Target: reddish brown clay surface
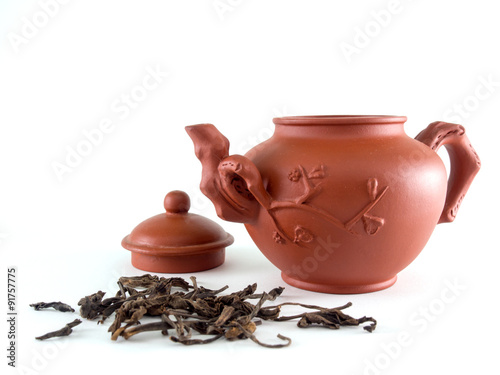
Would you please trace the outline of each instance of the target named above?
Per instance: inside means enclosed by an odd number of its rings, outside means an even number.
[[[282,271],[282,277],[289,284],[308,290],[332,293],[365,293],[387,288],[395,282],[398,273],[412,262],[424,247],[437,223],[452,221],[467,190],[480,166],[480,161],[460,125],[441,122],[432,123],[413,140],[404,133],[406,117],[386,116],[299,116],[273,119],[276,126],[274,136],[243,155],[229,155],[229,141],[211,124],[194,125],[186,128],[195,145],[195,151],[203,166],[201,189],[213,202],[221,219],[244,223],[252,239],[267,258]],[[443,163],[435,151],[444,144],[450,154],[451,168],[449,182]]]
[[[233,237],[227,233],[216,223],[206,218],[188,212],[190,207],[190,200],[188,195],[181,191],[172,191],[166,195],[164,202],[165,213],[157,215],[142,222],[127,236],[122,240],[122,246],[132,252],[132,266],[146,271],[164,273],[185,273],[201,271],[216,267],[222,264],[225,258],[225,248],[233,243]]]

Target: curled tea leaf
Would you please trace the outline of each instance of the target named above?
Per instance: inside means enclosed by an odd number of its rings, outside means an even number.
[[[83,322],[79,319],[75,319],[74,321],[67,324],[62,328],[56,331],[50,332],[38,337],[35,338],[38,340],[44,340],[55,337],[59,337],[68,336],[73,332],[72,328]]]
[[[73,312],[75,311],[72,307],[67,304],[60,302],[51,302],[47,303],[43,302],[37,302],[39,303],[30,304],[30,307],[33,307],[36,311],[49,308],[52,308],[58,311],[63,312]]]
[[[79,306],[81,306],[80,311],[80,315],[84,318],[91,320],[94,319],[101,314],[104,309],[102,302],[102,299],[105,293],[99,290],[98,292],[82,298],[80,300],[78,303]]]

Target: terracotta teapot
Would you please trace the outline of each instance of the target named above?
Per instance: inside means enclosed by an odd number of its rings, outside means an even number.
[[[271,138],[250,150],[245,156],[229,154],[229,142],[211,123],[189,126],[185,128],[194,143],[196,155],[202,164],[201,190],[214,204],[219,217],[225,220],[244,223],[252,239],[265,256],[282,271],[282,277],[288,284],[308,290],[331,293],[361,293],[381,290],[394,284],[398,273],[411,263],[425,246],[436,224],[453,221],[466,192],[480,167],[480,161],[461,125],[434,121],[413,140],[404,133],[405,116],[295,116],[274,119],[275,131]],[[444,164],[436,152],[444,144],[450,156],[450,175],[448,180]]]

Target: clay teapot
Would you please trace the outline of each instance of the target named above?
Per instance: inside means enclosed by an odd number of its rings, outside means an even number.
[[[271,138],[250,150],[245,156],[229,154],[229,141],[211,124],[189,125],[186,130],[194,143],[196,155],[202,164],[201,190],[213,203],[220,219],[244,223],[252,239],[265,256],[282,271],[282,277],[288,284],[308,290],[331,293],[361,293],[381,290],[394,284],[398,273],[410,264],[424,248],[436,224],[454,221],[461,202],[480,166],[480,161],[461,125],[435,121],[413,139],[404,133],[405,116],[295,116],[274,119],[275,131]],[[448,180],[444,164],[436,152],[444,144],[450,156],[450,175]]]

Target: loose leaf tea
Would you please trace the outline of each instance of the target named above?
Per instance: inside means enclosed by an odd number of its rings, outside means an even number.
[[[79,319],[75,319],[74,321],[67,324],[62,328],[56,331],[50,332],[44,335],[35,338],[38,340],[44,340],[55,337],[69,336],[72,332],[72,328],[78,325],[83,322]]]
[[[227,286],[214,290],[199,286],[195,277],[190,277],[191,283],[179,277],[165,278],[147,274],[142,276],[121,277],[118,282],[119,290],[114,297],[103,299],[105,294],[101,291],[82,298],[79,302],[81,316],[90,320],[100,318],[99,323],[103,322],[114,313],[114,320],[108,330],[111,334],[111,339],[116,340],[120,337],[127,339],[142,332],[159,331],[175,342],[187,345],[207,344],[222,338],[229,340],[249,339],[261,346],[272,348],[280,348],[290,345],[291,339],[280,334],[276,337],[283,342],[272,344],[263,343],[256,338],[255,333],[258,325],[265,321],[285,321],[298,319],[298,327],[303,328],[313,326],[319,326],[337,330],[342,326],[358,326],[367,322],[372,324],[362,327],[370,333],[376,328],[376,320],[370,317],[354,318],[340,311],[351,306],[351,303],[335,308],[331,308],[288,302],[273,306],[262,306],[269,301],[273,301],[282,294],[284,288],[278,287],[268,292],[256,293],[257,284],[252,284],[241,290],[227,295],[219,295]],[[309,311],[297,315],[285,316],[281,314],[281,307],[291,305],[301,307]],[[140,321],[145,316],[158,317],[159,321],[146,323]],[[257,300],[255,304],[248,300]]]
[[[39,303],[30,304],[31,307],[34,307],[35,310],[40,310],[50,308],[52,308],[58,311],[65,312],[73,312],[75,311],[72,307],[67,304],[60,302],[51,302],[47,303],[43,302],[37,302]]]
[[[316,312],[308,312],[292,316],[284,316],[275,318],[276,321],[283,321],[300,318],[299,322],[297,324],[300,328],[304,328],[317,325],[332,329],[338,329],[342,326],[357,326],[366,322],[371,322],[370,325],[362,326],[365,331],[372,332],[376,327],[376,320],[370,317],[364,317],[357,319],[351,317],[340,311],[353,305],[350,302],[343,306],[335,308],[325,308],[317,306],[297,303],[291,303],[289,302],[278,305],[277,307],[288,305],[294,305],[317,310]]]
[[[270,348],[282,348],[291,344],[291,339],[278,333],[278,343],[262,343],[255,335],[257,328],[264,321],[281,321],[298,320],[297,326],[301,328],[316,326],[332,329],[338,329],[342,326],[358,326],[365,323],[371,323],[362,327],[370,333],[376,328],[377,321],[369,316],[356,319],[341,311],[353,305],[349,302],[344,306],[329,308],[292,302],[287,302],[271,306],[264,306],[265,302],[274,301],[283,293],[284,288],[278,287],[268,292],[256,293],[257,283],[248,286],[239,291],[224,295],[220,295],[228,286],[215,290],[199,286],[195,277],[190,277],[191,283],[179,277],[166,278],[146,274],[141,276],[121,277],[117,282],[119,289],[114,297],[104,298],[105,293],[101,291],[81,298],[79,302],[81,316],[89,320],[99,319],[98,323],[102,323],[114,313],[114,320],[108,330],[111,334],[111,339],[116,340],[121,337],[127,340],[136,334],[153,331],[160,331],[162,335],[170,336],[171,341],[185,345],[207,344],[222,338],[230,341],[248,339],[262,346]],[[77,319],[61,329],[35,338],[42,341],[49,338],[71,335],[73,327],[83,322]],[[36,310],[51,308],[61,311],[74,311],[70,306],[60,302],[42,303],[31,304]],[[299,314],[287,316],[281,312],[283,306],[297,306],[307,310]],[[158,317],[158,321],[145,323],[143,317]],[[250,300],[257,300],[253,304]]]

